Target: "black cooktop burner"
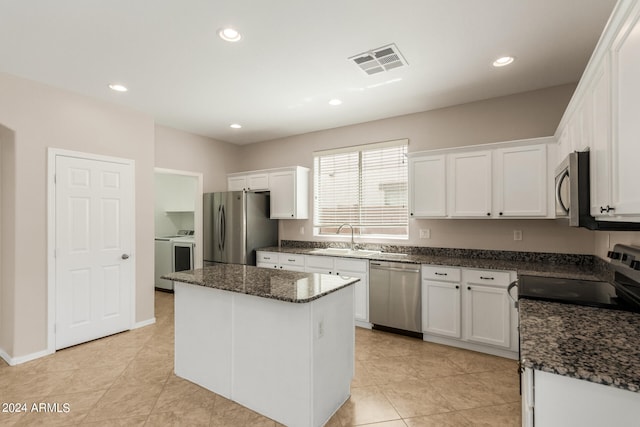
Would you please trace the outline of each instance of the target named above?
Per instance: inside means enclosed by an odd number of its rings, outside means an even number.
[[[521,275],[518,281],[518,294],[520,298],[525,298],[559,302],[582,305],[610,308],[622,308],[618,307],[621,303],[616,288],[608,282],[531,276]]]
[[[599,281],[519,275],[517,284],[519,298],[535,299],[570,304],[591,306],[636,312],[640,312],[640,247],[616,244],[608,256],[611,260],[608,267],[614,271],[614,279],[611,283],[604,281]]]

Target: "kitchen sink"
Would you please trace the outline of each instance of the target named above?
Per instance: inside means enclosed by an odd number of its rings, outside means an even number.
[[[338,256],[342,255],[345,256],[364,257],[368,257],[381,254],[381,251],[373,250],[361,250],[357,249],[353,250],[348,248],[323,248],[321,249],[317,249],[310,251],[310,254],[334,255]]]

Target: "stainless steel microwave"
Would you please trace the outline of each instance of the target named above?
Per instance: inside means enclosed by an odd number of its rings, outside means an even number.
[[[590,213],[590,198],[589,151],[583,152],[573,152],[569,154],[556,170],[555,177],[555,204],[556,218],[568,220],[570,226],[587,228],[593,230],[613,231],[640,230],[640,223],[596,220]]]

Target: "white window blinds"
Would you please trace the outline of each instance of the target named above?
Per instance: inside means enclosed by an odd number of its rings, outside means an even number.
[[[408,233],[407,164],[407,140],[400,140],[314,153],[314,225],[321,234],[335,233],[339,225],[346,223],[351,224],[359,235],[380,235],[406,237]]]

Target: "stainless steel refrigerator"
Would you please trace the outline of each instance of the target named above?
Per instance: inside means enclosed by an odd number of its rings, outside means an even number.
[[[204,259],[205,265],[216,262],[251,265],[256,265],[256,249],[271,246],[278,246],[278,220],[270,220],[270,201],[268,193],[256,193],[241,191],[228,192],[210,193],[204,194],[203,207]]]

